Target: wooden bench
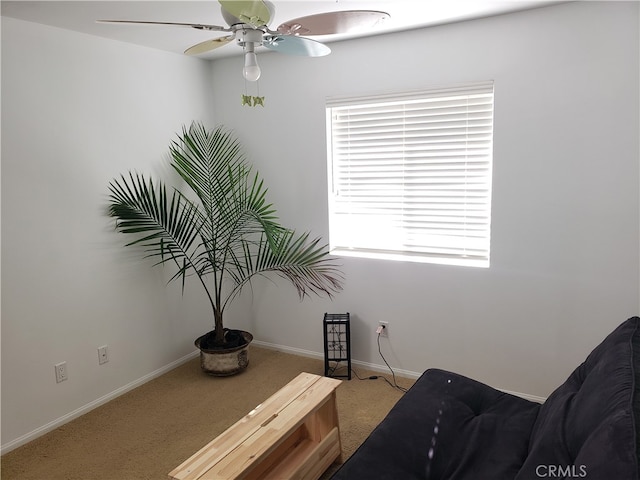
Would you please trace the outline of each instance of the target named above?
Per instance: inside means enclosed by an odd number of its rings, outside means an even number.
[[[317,480],[334,461],[341,460],[341,448],[335,391],[341,382],[336,379],[301,372],[297,377],[171,472],[168,477],[175,480],[252,479],[292,480],[301,479]]]

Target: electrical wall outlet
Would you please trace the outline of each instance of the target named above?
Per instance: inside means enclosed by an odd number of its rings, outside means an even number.
[[[59,363],[54,366],[55,368],[56,382],[59,383],[68,379],[67,369],[67,365],[66,362],[63,362]]]
[[[379,321],[379,324],[378,329],[382,329],[380,331],[380,336],[384,337],[388,337],[389,322],[385,321]]]
[[[107,363],[109,360],[108,347],[109,346],[105,345],[98,348],[98,360],[100,365]]]

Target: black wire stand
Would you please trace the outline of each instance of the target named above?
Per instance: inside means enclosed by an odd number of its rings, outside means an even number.
[[[351,379],[351,362],[350,339],[350,314],[333,314],[325,313],[323,322],[324,344],[324,356],[325,370],[324,375],[327,377]],[[347,362],[347,373],[342,375],[336,373],[341,362]]]

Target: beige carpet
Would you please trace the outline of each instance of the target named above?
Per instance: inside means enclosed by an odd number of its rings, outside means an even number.
[[[303,371],[324,375],[323,361],[251,346],[250,365],[246,371],[233,377],[213,378],[201,372],[198,358],[190,361],[166,374],[1,457],[1,479],[6,480],[107,480],[166,479],[171,470]],[[362,380],[352,377],[351,381],[344,381],[337,391],[338,407],[344,458],[350,456],[376,425],[380,422],[402,394],[383,380]],[[413,380],[398,378],[398,384],[406,388],[412,384]],[[355,367],[361,377],[374,374]],[[328,478],[337,467],[333,466],[322,478]]]

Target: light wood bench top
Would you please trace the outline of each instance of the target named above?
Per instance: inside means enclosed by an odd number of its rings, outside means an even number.
[[[180,465],[168,475],[175,480],[186,480],[275,479],[279,480],[316,479],[341,455],[341,451],[335,392],[341,381],[308,373],[301,373],[289,383]]]

